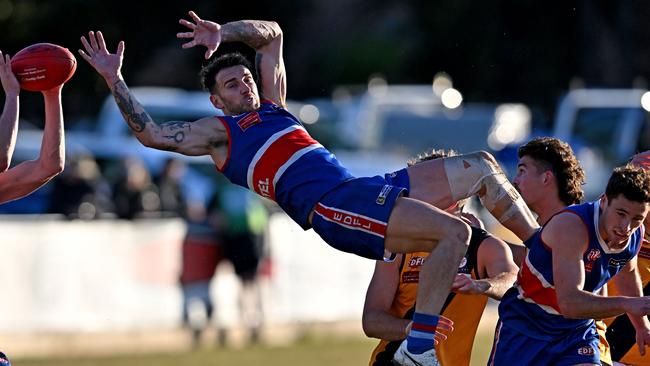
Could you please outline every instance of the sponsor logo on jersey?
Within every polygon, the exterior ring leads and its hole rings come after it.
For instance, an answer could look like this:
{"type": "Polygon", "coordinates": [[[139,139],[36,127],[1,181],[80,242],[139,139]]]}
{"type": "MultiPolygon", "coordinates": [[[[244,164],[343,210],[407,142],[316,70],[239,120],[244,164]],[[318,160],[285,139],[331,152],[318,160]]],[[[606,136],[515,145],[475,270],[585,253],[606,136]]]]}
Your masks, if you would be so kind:
{"type": "Polygon", "coordinates": [[[423,265],[426,258],[421,256],[413,256],[415,257],[411,257],[411,258],[408,265],[410,266],[408,267],[419,267],[423,265]]]}
{"type": "Polygon", "coordinates": [[[266,179],[258,181],[259,194],[263,196],[264,197],[270,197],[270,187],[269,178],[266,178],[266,179]]]}
{"type": "Polygon", "coordinates": [[[588,261],[595,261],[599,258],[601,257],[601,253],[599,249],[591,249],[587,256],[588,261]]]}
{"type": "Polygon", "coordinates": [[[588,356],[592,356],[595,354],[595,350],[591,347],[587,346],[583,346],[585,347],[580,347],[578,350],[578,355],[588,356]]]}
{"type": "Polygon", "coordinates": [[[626,265],[629,259],[622,259],[610,258],[608,265],[611,267],[621,267],[626,265]]]}
{"type": "Polygon", "coordinates": [[[261,119],[257,112],[251,112],[245,116],[238,121],[237,123],[241,130],[245,131],[249,128],[263,121],[261,119]]]}
{"type": "Polygon", "coordinates": [[[418,283],[419,281],[419,271],[407,271],[402,273],[402,283],[418,283]]]}
{"type": "Polygon", "coordinates": [[[390,185],[384,185],[378,196],[376,200],[376,203],[379,205],[384,205],[387,197],[393,187],[390,185]]]}

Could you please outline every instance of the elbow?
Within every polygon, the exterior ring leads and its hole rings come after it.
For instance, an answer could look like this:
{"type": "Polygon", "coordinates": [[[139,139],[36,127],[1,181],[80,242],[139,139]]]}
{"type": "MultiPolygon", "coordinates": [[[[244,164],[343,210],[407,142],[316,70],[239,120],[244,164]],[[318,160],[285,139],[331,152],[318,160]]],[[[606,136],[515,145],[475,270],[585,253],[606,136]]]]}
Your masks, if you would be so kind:
{"type": "Polygon", "coordinates": [[[581,318],[581,314],[578,308],[574,302],[569,299],[562,300],[558,299],[558,305],[560,312],[561,315],[568,318],[581,318]]]}
{"type": "Polygon", "coordinates": [[[282,38],[283,34],[283,32],[280,26],[277,22],[273,21],[271,21],[270,24],[274,31],[274,38],[282,38]]]}
{"type": "Polygon", "coordinates": [[[375,335],[373,331],[371,326],[365,321],[362,321],[362,328],[364,333],[366,337],[373,338],[375,338],[375,335]]]}
{"type": "Polygon", "coordinates": [[[373,322],[371,321],[371,317],[364,312],[362,316],[362,327],[364,334],[368,337],[376,337],[376,334],[372,326],[373,322]]]}
{"type": "Polygon", "coordinates": [[[40,164],[39,169],[43,178],[47,180],[51,179],[59,174],[64,171],[65,160],[63,156],[58,158],[49,160],[49,161],[40,164]]]}

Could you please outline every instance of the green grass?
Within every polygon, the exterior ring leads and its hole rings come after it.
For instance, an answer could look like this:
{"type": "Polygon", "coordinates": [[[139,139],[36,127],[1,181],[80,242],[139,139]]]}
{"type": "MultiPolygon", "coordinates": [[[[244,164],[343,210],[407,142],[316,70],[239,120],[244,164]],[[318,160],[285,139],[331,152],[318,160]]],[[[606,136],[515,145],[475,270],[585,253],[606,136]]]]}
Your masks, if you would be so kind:
{"type": "MultiPolygon", "coordinates": [[[[178,353],[158,354],[124,355],[109,357],[98,357],[43,359],[11,359],[14,366],[141,366],[145,365],[168,366],[230,365],[243,366],[256,366],[260,365],[269,366],[303,365],[318,366],[352,366],[367,365],[369,356],[376,343],[376,340],[357,337],[330,337],[309,336],[289,346],[252,346],[239,349],[225,348],[203,349],[178,353]]],[[[484,332],[478,334],[471,365],[485,365],[491,345],[491,334],[484,332]]]]}

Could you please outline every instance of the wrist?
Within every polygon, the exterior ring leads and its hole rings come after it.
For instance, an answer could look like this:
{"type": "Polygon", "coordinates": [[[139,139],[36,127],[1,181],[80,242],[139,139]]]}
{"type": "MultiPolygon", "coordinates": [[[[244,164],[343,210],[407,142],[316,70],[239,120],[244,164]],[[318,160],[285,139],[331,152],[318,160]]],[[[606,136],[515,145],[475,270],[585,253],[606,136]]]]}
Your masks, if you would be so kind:
{"type": "Polygon", "coordinates": [[[104,76],[105,81],[106,81],[110,88],[113,88],[114,85],[120,82],[122,82],[124,81],[122,76],[121,73],[118,72],[118,73],[110,75],[104,76]]]}
{"type": "Polygon", "coordinates": [[[6,90],[5,93],[6,99],[14,98],[18,98],[20,91],[20,89],[16,89],[18,90],[6,90]]]}

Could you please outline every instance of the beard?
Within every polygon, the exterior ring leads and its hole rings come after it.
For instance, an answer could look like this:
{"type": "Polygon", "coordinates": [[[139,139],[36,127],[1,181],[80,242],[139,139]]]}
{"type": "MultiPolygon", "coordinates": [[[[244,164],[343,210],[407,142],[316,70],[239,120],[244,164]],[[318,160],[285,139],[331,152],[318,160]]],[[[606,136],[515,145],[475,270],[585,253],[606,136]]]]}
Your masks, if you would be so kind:
{"type": "Polygon", "coordinates": [[[260,100],[256,96],[252,102],[241,102],[236,104],[230,105],[226,105],[224,109],[224,113],[228,115],[238,115],[251,112],[259,109],[260,105],[260,100]]]}

